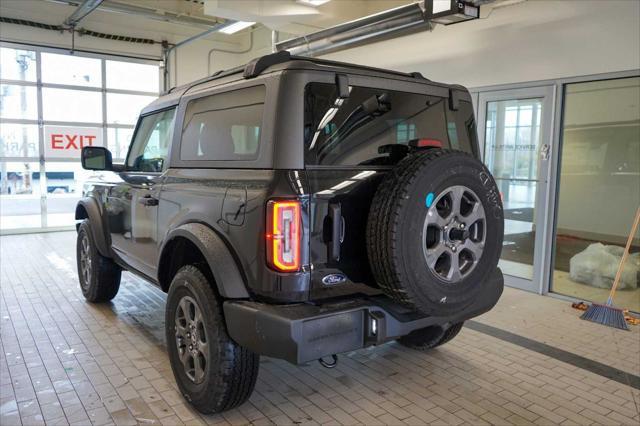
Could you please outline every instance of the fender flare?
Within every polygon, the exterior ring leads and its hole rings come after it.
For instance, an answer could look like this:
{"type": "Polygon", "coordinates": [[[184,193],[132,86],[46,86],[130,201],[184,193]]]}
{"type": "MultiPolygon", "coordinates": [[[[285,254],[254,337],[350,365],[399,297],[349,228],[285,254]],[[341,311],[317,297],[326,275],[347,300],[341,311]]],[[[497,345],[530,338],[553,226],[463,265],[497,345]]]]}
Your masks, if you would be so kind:
{"type": "Polygon", "coordinates": [[[161,247],[158,266],[157,270],[160,271],[162,265],[165,261],[165,249],[170,242],[177,237],[181,237],[185,238],[194,244],[200,251],[205,258],[208,265],[212,273],[218,290],[220,295],[225,298],[234,299],[249,298],[245,283],[237,263],[228,247],[222,239],[212,228],[200,223],[186,223],[172,230],[167,236],[161,247]]]}
{"type": "MultiPolygon", "coordinates": [[[[110,246],[98,204],[98,203],[93,197],[84,197],[78,201],[75,212],[75,219],[79,221],[88,217],[94,240],[98,251],[102,256],[111,258],[110,246]],[[85,217],[82,213],[80,207],[82,207],[87,213],[85,217]]],[[[80,226],[77,223],[76,229],[80,226]]]]}

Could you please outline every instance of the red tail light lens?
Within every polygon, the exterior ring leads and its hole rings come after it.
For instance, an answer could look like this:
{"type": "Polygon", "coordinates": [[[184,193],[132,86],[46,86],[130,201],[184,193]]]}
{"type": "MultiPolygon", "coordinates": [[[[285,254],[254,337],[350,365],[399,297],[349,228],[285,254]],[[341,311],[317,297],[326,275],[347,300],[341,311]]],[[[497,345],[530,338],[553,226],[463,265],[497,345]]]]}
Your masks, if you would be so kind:
{"type": "Polygon", "coordinates": [[[301,206],[299,201],[291,200],[272,200],[267,203],[266,243],[267,245],[267,260],[270,267],[281,272],[294,272],[300,270],[301,222],[301,206]]]}

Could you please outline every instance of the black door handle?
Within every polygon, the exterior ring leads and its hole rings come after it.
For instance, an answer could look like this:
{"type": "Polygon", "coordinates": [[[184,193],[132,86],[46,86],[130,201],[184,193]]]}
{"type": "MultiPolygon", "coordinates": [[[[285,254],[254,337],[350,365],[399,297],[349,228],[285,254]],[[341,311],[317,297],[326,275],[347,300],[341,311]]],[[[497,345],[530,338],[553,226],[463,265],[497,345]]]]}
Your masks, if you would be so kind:
{"type": "Polygon", "coordinates": [[[150,195],[146,195],[138,199],[139,203],[145,206],[157,206],[159,202],[158,198],[153,197],[150,195]]]}

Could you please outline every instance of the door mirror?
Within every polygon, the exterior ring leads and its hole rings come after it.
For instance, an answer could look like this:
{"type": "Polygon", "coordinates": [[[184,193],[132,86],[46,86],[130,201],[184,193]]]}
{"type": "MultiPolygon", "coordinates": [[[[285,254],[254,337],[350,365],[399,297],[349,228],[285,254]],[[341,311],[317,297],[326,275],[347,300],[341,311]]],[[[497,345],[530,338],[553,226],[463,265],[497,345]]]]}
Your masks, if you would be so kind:
{"type": "Polygon", "coordinates": [[[92,170],[112,170],[112,155],[109,150],[103,147],[97,147],[89,146],[87,147],[83,147],[81,153],[81,161],[83,169],[92,170]]]}

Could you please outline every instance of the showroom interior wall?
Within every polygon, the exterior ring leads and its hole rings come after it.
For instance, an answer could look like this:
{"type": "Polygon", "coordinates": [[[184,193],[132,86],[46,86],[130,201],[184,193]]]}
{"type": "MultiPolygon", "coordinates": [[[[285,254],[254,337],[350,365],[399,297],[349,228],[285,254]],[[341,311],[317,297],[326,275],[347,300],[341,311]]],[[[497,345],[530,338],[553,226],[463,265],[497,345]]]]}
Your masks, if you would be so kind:
{"type": "Polygon", "coordinates": [[[438,81],[459,83],[472,88],[637,69],[640,63],[640,2],[621,0],[593,1],[559,1],[528,1],[493,9],[490,4],[481,11],[481,19],[448,26],[438,26],[431,32],[423,32],[405,37],[329,54],[326,58],[409,71],[418,71],[428,78],[438,81]]]}

